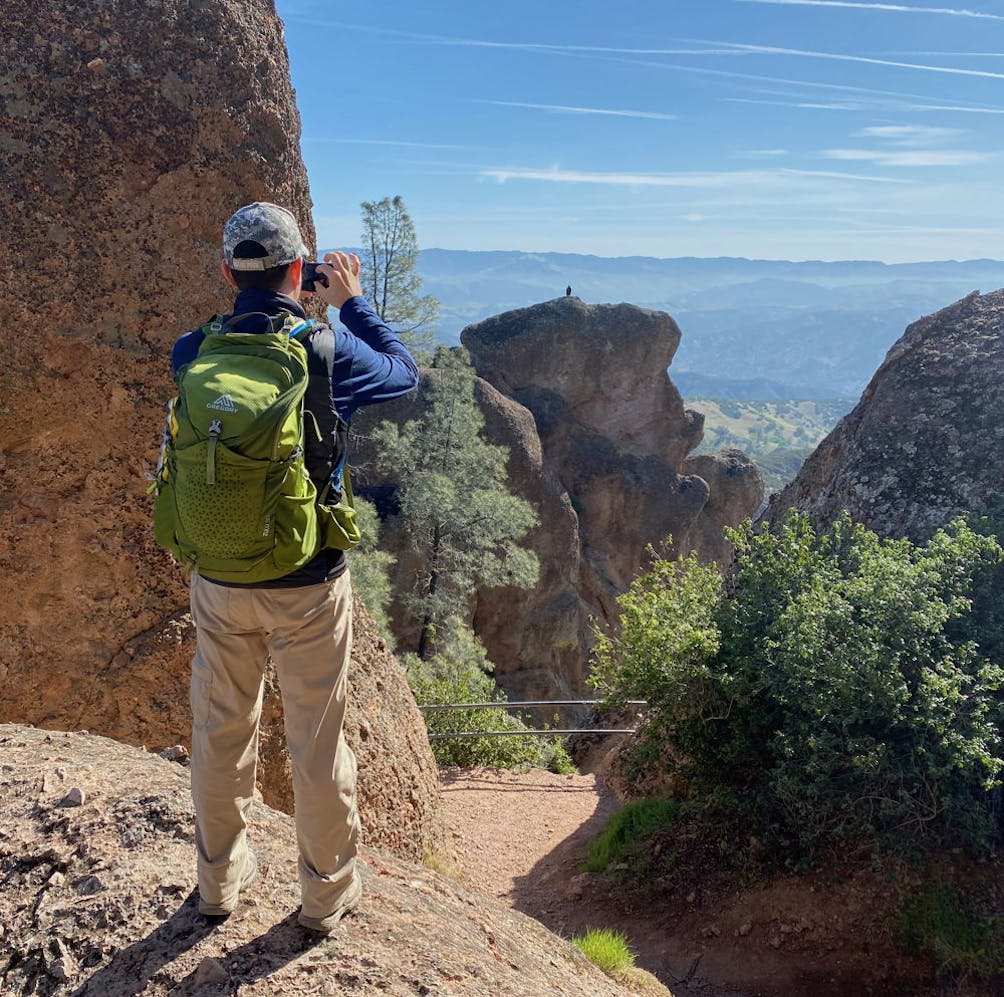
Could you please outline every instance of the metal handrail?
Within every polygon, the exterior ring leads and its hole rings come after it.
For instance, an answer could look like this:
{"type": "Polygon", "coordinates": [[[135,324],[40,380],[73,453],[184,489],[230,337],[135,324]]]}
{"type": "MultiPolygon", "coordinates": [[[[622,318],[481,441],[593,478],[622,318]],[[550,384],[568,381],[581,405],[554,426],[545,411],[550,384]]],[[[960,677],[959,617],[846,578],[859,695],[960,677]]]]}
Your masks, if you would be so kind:
{"type": "Polygon", "coordinates": [[[638,732],[634,729],[559,729],[545,730],[528,729],[524,730],[513,730],[443,733],[432,733],[428,734],[429,739],[458,738],[476,738],[494,736],[560,736],[578,734],[633,734],[638,732]]]}
{"type": "MultiPolygon", "coordinates": [[[[521,708],[541,706],[599,705],[605,702],[604,700],[560,700],[538,701],[510,701],[504,700],[495,702],[451,704],[439,704],[419,705],[420,710],[480,709],[487,708],[521,708]]],[[[627,700],[624,705],[647,705],[647,701],[639,700],[627,700]]]]}

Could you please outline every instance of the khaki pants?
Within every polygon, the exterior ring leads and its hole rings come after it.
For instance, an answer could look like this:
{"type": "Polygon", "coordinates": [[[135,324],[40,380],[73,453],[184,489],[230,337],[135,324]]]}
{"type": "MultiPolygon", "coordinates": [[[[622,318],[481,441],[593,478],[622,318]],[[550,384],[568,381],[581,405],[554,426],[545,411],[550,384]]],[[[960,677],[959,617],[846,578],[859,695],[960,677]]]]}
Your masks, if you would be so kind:
{"type": "Polygon", "coordinates": [[[276,669],[283,702],[286,738],[292,765],[303,916],[326,918],[359,889],[355,865],[359,823],[355,803],[356,762],[342,734],[347,688],[347,668],[352,639],[352,594],[348,571],[333,582],[294,588],[255,589],[219,586],[193,575],[190,592],[191,608],[197,631],[197,646],[192,666],[191,703],[193,718],[191,773],[196,819],[199,890],[204,903],[234,905],[247,867],[246,827],[254,790],[266,657],[270,655],[276,669]]]}

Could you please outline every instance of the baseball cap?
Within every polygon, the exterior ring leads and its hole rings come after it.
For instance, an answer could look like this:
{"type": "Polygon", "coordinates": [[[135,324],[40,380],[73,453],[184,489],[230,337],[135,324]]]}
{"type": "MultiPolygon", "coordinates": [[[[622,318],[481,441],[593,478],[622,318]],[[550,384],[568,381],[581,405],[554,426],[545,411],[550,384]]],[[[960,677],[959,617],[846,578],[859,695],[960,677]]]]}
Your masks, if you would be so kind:
{"type": "Polygon", "coordinates": [[[288,264],[297,258],[309,256],[309,252],[304,243],[296,219],[287,209],[268,202],[255,202],[239,209],[226,223],[223,234],[223,251],[226,264],[233,270],[245,271],[270,269],[288,264]],[[242,243],[254,243],[261,251],[253,257],[247,256],[245,252],[235,258],[235,249],[240,246],[243,252],[252,247],[241,246],[242,243]]]}

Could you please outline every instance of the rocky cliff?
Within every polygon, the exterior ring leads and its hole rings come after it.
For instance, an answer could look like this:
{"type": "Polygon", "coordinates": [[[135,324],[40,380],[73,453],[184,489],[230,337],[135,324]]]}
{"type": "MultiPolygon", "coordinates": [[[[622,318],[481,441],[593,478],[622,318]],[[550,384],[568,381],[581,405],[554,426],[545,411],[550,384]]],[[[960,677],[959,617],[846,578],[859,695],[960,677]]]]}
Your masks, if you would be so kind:
{"type": "MultiPolygon", "coordinates": [[[[425,869],[367,849],[362,851],[364,894],[360,907],[330,936],[321,940],[297,926],[296,838],[292,818],[256,803],[248,832],[261,872],[234,914],[217,926],[198,914],[195,886],[193,822],[187,773],[181,766],[101,738],[0,725],[0,753],[4,762],[0,790],[0,980],[1,992],[40,997],[112,997],[240,994],[244,997],[305,997],[310,994],[497,997],[625,997],[631,992],[607,978],[573,947],[531,919],[425,869]]],[[[656,985],[649,993],[668,993],[656,985]]]]}
{"type": "Polygon", "coordinates": [[[536,671],[542,665],[564,676],[573,689],[581,689],[588,642],[587,614],[606,620],[615,614],[614,600],[646,564],[646,548],[671,536],[679,554],[695,550],[704,560],[725,563],[730,555],[721,533],[723,525],[736,525],[754,512],[762,497],[762,480],[753,462],[738,452],[687,460],[702,438],[703,417],[688,409],[666,373],[680,342],[680,331],[670,315],[629,305],[588,305],[571,296],[491,317],[464,330],[461,338],[479,375],[509,401],[525,408],[531,416],[541,456],[538,479],[525,495],[538,505],[546,498],[567,523],[553,538],[543,526],[529,541],[542,560],[576,581],[574,588],[552,598],[563,611],[552,618],[561,624],[553,629],[538,609],[536,591],[480,594],[474,618],[480,633],[501,635],[523,632],[520,647],[508,646],[498,661],[502,672],[536,671]],[[567,673],[562,658],[578,661],[578,670],[567,673]]]}
{"type": "Polygon", "coordinates": [[[774,523],[792,508],[807,512],[817,521],[828,524],[846,508],[854,518],[883,535],[921,540],[955,516],[982,510],[1002,498],[1004,479],[1004,289],[983,295],[975,293],[912,324],[890,351],[855,407],[816,449],[793,482],[772,499],[762,519],[774,523]]]}
{"type": "MultiPolygon", "coordinates": [[[[763,486],[757,467],[740,452],[687,458],[702,437],[702,416],[686,408],[666,372],[680,341],[680,331],[669,315],[625,304],[590,306],[571,296],[490,318],[464,330],[462,338],[477,371],[476,396],[485,418],[485,437],[510,449],[509,486],[536,507],[541,523],[524,542],[539,555],[540,580],[532,590],[507,589],[478,592],[470,613],[505,688],[515,697],[583,693],[588,648],[591,642],[590,616],[608,620],[615,612],[614,600],[646,564],[646,548],[672,535],[677,553],[696,550],[703,559],[723,563],[730,556],[721,531],[754,513],[762,498],[763,486]]],[[[425,404],[422,388],[417,395],[372,415],[402,421],[416,416],[425,404]]],[[[400,564],[401,583],[410,566],[400,564]]]]}
{"type": "MultiPolygon", "coordinates": [[[[177,336],[230,304],[218,269],[222,223],[241,204],[264,198],[291,206],[311,243],[310,201],[299,146],[299,118],[290,82],[282,27],[271,0],[177,0],[74,4],[42,0],[0,6],[0,174],[5,179],[0,215],[6,251],[0,264],[0,339],[5,357],[0,392],[0,720],[86,729],[158,749],[187,739],[187,674],[193,639],[181,571],[152,543],[146,490],[170,389],[168,350],[177,336]]],[[[429,839],[436,798],[435,772],[423,726],[399,670],[361,615],[350,731],[361,762],[362,815],[371,841],[417,857],[429,839]]],[[[262,786],[271,802],[289,802],[276,694],[270,689],[262,786]]]]}

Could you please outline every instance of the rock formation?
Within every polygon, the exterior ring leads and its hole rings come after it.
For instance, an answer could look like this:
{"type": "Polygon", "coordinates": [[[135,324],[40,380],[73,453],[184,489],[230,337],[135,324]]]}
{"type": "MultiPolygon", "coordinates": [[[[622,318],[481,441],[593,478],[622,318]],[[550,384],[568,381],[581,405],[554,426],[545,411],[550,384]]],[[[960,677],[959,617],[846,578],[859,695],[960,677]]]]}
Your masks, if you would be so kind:
{"type": "MultiPolygon", "coordinates": [[[[502,683],[513,697],[583,693],[591,616],[608,620],[615,612],[614,600],[646,564],[646,548],[672,536],[677,553],[696,550],[703,559],[723,563],[731,556],[721,534],[723,525],[737,525],[759,506],[764,488],[757,467],[740,452],[687,458],[701,440],[703,417],[687,409],[666,373],[681,336],[671,316],[625,304],[588,306],[573,296],[496,316],[465,329],[461,337],[477,370],[476,395],[486,420],[485,437],[510,449],[509,480],[512,490],[534,504],[541,521],[525,542],[539,556],[540,581],[532,590],[508,589],[479,592],[471,611],[475,628],[484,642],[502,683]]],[[[374,418],[413,419],[424,404],[421,388],[418,395],[372,414],[374,418]]],[[[361,477],[377,492],[386,482],[365,474],[361,477]]],[[[398,565],[403,577],[410,566],[398,565]]]]}
{"type": "MultiPolygon", "coordinates": [[[[581,690],[589,627],[582,608],[602,620],[615,614],[614,600],[646,564],[646,548],[672,536],[677,553],[697,550],[702,559],[723,562],[730,556],[720,530],[725,525],[736,525],[755,510],[763,494],[757,467],[739,452],[686,460],[702,438],[703,417],[686,408],[666,372],[680,342],[680,331],[669,315],[625,304],[590,306],[571,296],[492,317],[465,329],[461,337],[480,376],[531,414],[538,435],[543,473],[539,487],[527,494],[533,501],[549,490],[575,525],[576,544],[550,548],[541,530],[531,540],[543,563],[559,563],[566,575],[578,576],[575,590],[562,600],[573,623],[552,634],[544,619],[527,637],[518,657],[506,653],[499,662],[502,671],[545,663],[558,672],[562,652],[568,658],[567,635],[588,633],[570,651],[580,663],[569,684],[581,690]]],[[[475,619],[480,633],[505,632],[535,618],[536,592],[479,595],[475,619]]]]}
{"type": "Polygon", "coordinates": [[[774,523],[792,508],[806,511],[820,523],[831,523],[845,508],[856,519],[882,535],[922,540],[955,516],[984,509],[1002,497],[1004,477],[1004,289],[984,295],[975,293],[910,325],[890,351],[855,407],[817,447],[793,482],[772,499],[762,519],[774,523]]]}
{"type": "Polygon", "coordinates": [[[262,997],[305,997],[309,994],[400,995],[428,994],[473,997],[626,997],[631,992],[610,980],[572,947],[537,922],[420,867],[364,849],[364,898],[359,908],[329,937],[319,941],[295,924],[299,898],[293,819],[258,803],[252,811],[249,832],[261,872],[235,913],[222,924],[211,924],[196,912],[193,822],[187,773],[181,766],[98,737],[0,725],[0,753],[5,763],[0,788],[0,955],[0,992],[52,997],[88,994],[103,997],[234,994],[262,997]]]}
{"type": "MultiPolygon", "coordinates": [[[[0,720],[85,729],[159,749],[187,739],[187,674],[192,645],[185,582],[177,566],[153,544],[146,491],[170,390],[169,351],[175,337],[230,304],[218,267],[222,223],[239,205],[262,198],[290,205],[311,243],[310,196],[299,150],[299,125],[281,27],[272,0],[165,1],[75,5],[39,0],[3,5],[0,14],[1,173],[5,183],[0,209],[6,252],[0,265],[0,332],[4,355],[0,408],[0,720]]],[[[401,675],[362,618],[353,681],[356,703],[349,724],[360,759],[363,819],[372,841],[416,858],[427,843],[436,796],[435,772],[422,724],[401,675]]],[[[269,697],[263,781],[270,800],[286,799],[274,690],[269,697]]]]}

